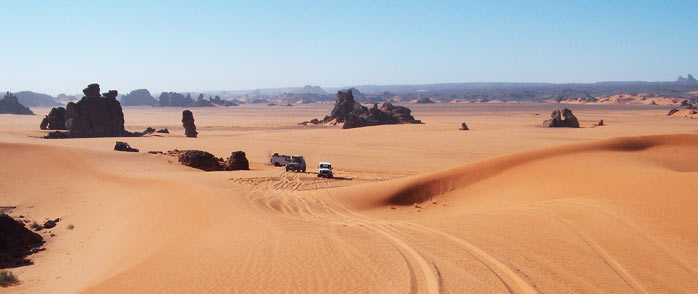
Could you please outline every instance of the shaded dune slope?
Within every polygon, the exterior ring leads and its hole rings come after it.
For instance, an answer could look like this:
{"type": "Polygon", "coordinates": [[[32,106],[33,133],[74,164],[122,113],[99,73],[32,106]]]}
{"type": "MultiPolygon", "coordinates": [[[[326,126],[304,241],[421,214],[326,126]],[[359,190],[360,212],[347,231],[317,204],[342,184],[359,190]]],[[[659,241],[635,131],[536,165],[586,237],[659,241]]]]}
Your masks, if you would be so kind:
{"type": "MultiPolygon", "coordinates": [[[[623,137],[594,142],[584,143],[548,148],[492,158],[439,171],[392,181],[370,185],[359,189],[352,187],[337,191],[337,195],[342,199],[358,207],[363,207],[387,205],[410,205],[423,202],[438,196],[461,189],[500,175],[506,171],[535,162],[579,154],[591,155],[602,152],[631,153],[638,153],[650,149],[674,148],[695,150],[698,146],[698,135],[667,135],[636,137],[623,137]],[[373,193],[357,193],[356,189],[362,191],[365,189],[373,193]]],[[[667,168],[679,171],[698,171],[698,156],[686,156],[680,159],[675,159],[659,154],[649,155],[667,168]]],[[[573,165],[568,165],[570,172],[577,168],[573,165]]],[[[646,156],[638,159],[642,161],[651,160],[646,156]]],[[[596,172],[593,170],[585,170],[581,172],[596,172]]],[[[559,165],[565,165],[565,161],[560,161],[559,165]]],[[[535,170],[530,170],[529,173],[535,173],[535,170]]]]}

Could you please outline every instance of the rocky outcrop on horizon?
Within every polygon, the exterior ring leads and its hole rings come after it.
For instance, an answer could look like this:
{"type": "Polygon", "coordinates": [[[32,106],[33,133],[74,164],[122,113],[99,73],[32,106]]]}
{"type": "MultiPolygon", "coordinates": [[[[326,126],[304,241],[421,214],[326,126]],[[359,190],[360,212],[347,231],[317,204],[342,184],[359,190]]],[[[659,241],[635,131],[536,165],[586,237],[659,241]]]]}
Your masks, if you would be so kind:
{"type": "Polygon", "coordinates": [[[678,77],[676,82],[681,83],[698,83],[698,80],[697,80],[690,74],[689,73],[685,79],[683,76],[680,76],[678,77]]]}
{"type": "Polygon", "coordinates": [[[579,124],[578,120],[574,115],[571,110],[566,108],[562,110],[556,110],[551,113],[551,119],[543,122],[543,127],[560,127],[579,128],[579,124]]]}
{"type": "Polygon", "coordinates": [[[54,97],[50,95],[28,91],[21,91],[14,93],[16,97],[17,96],[20,103],[28,107],[48,106],[50,107],[63,105],[60,103],[58,103],[54,97]]]}
{"type": "Polygon", "coordinates": [[[34,115],[34,113],[27,107],[21,104],[16,96],[10,92],[6,92],[4,98],[0,102],[0,114],[7,114],[30,115],[34,115]]]}
{"type": "Polygon", "coordinates": [[[355,101],[353,95],[353,89],[345,91],[338,91],[335,105],[330,115],[325,117],[322,121],[316,119],[302,124],[313,123],[343,123],[343,129],[390,124],[416,124],[423,123],[419,120],[414,119],[409,108],[401,106],[396,106],[388,102],[384,103],[379,109],[378,104],[374,104],[372,108],[368,108],[355,101]]]}
{"type": "Polygon", "coordinates": [[[172,92],[163,92],[159,97],[157,105],[163,107],[188,107],[192,105],[194,101],[188,93],[186,97],[180,93],[172,92]]]}
{"type": "Polygon", "coordinates": [[[415,103],[420,104],[429,104],[436,103],[433,100],[427,97],[419,97],[415,102],[415,103]]]}
{"type": "Polygon", "coordinates": [[[196,138],[198,134],[194,121],[193,114],[190,110],[184,110],[182,114],[182,120],[183,126],[185,130],[185,135],[188,137],[196,138]]]}
{"type": "Polygon", "coordinates": [[[65,122],[66,114],[66,109],[63,107],[56,107],[51,110],[49,114],[45,116],[40,125],[41,130],[67,130],[65,122]]]}
{"type": "Polygon", "coordinates": [[[130,92],[129,94],[123,95],[119,99],[122,106],[152,106],[158,104],[158,100],[155,99],[147,89],[138,89],[130,92]]]}

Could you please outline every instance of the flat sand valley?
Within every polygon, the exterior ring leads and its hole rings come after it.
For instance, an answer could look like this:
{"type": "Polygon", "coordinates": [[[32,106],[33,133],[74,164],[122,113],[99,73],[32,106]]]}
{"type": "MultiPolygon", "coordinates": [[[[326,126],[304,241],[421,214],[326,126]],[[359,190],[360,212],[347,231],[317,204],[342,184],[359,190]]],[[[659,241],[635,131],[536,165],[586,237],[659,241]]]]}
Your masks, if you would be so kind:
{"type": "Polygon", "coordinates": [[[562,105],[539,103],[444,103],[407,105],[423,125],[391,125],[344,130],[336,126],[302,126],[297,123],[328,115],[333,103],[291,106],[244,105],[227,108],[192,108],[200,138],[185,138],[179,108],[124,107],[127,130],[140,132],[147,127],[170,129],[170,134],[134,138],[40,139],[47,131],[39,130],[39,123],[50,108],[34,108],[35,116],[0,115],[0,206],[16,206],[8,214],[38,221],[60,217],[57,228],[43,232],[46,250],[29,256],[35,264],[11,269],[22,284],[0,290],[4,293],[217,293],[224,292],[369,293],[697,293],[698,285],[698,120],[665,116],[669,107],[641,105],[562,105]],[[197,148],[225,158],[238,149],[246,152],[251,171],[205,172],[180,165],[175,158],[146,152],[197,148]],[[579,129],[542,128],[542,122],[556,108],[570,107],[582,123],[579,129]],[[293,173],[268,165],[270,154],[302,154],[308,162],[308,173],[293,173]],[[319,161],[331,161],[335,167],[336,179],[320,179],[313,174],[319,161]],[[114,141],[126,141],[141,153],[113,152],[114,141]],[[464,121],[471,131],[457,130],[464,121]],[[606,126],[593,126],[602,118],[606,126]]]}

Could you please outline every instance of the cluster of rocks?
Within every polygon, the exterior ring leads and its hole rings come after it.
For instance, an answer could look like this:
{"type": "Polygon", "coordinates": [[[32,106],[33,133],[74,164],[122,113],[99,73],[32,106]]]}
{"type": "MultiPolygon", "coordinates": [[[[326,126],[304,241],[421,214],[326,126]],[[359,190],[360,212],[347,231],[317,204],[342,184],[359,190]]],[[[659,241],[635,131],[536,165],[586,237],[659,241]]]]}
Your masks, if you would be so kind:
{"type": "MultiPolygon", "coordinates": [[[[16,220],[4,213],[0,215],[0,268],[10,267],[27,263],[24,258],[28,255],[37,251],[44,243],[43,238],[38,234],[26,228],[24,223],[16,220]]],[[[52,225],[55,226],[55,220],[52,225]]]]}
{"type": "Polygon", "coordinates": [[[219,96],[215,96],[214,98],[210,97],[206,99],[203,94],[200,94],[196,100],[192,99],[191,94],[184,95],[179,93],[173,92],[163,92],[160,96],[156,104],[157,106],[168,107],[205,107],[226,106],[224,107],[233,106],[238,106],[238,104],[232,101],[224,100],[219,96]]]}
{"type": "Polygon", "coordinates": [[[134,137],[146,135],[156,131],[150,127],[142,132],[130,132],[125,130],[124,123],[124,114],[120,103],[116,98],[119,93],[115,90],[111,90],[105,93],[100,96],[100,89],[98,84],[91,84],[83,90],[84,96],[78,103],[72,102],[68,103],[65,108],[61,107],[53,108],[47,116],[45,116],[40,124],[40,129],[57,130],[68,130],[68,132],[63,132],[57,131],[49,133],[45,138],[53,139],[60,138],[116,137],[134,137]]]}
{"type": "Polygon", "coordinates": [[[4,98],[0,102],[0,114],[8,114],[31,115],[35,114],[27,107],[21,104],[16,96],[10,92],[6,92],[4,98]]]}
{"type": "MultiPolygon", "coordinates": [[[[212,154],[201,150],[172,150],[167,152],[167,155],[178,157],[178,160],[181,164],[206,171],[221,171],[244,170],[249,170],[249,164],[244,151],[238,151],[232,152],[231,156],[226,160],[216,157],[212,154]]],[[[157,152],[149,152],[152,153],[159,153],[157,152]]]]}
{"type": "Polygon", "coordinates": [[[386,101],[379,109],[378,104],[374,104],[372,108],[368,108],[355,101],[353,96],[352,89],[345,91],[339,91],[337,94],[337,99],[334,107],[330,115],[321,120],[315,119],[300,124],[302,124],[343,123],[343,129],[390,124],[419,124],[423,122],[416,120],[411,114],[411,109],[401,106],[396,106],[386,101]]]}
{"type": "Polygon", "coordinates": [[[131,91],[129,94],[120,97],[120,101],[123,106],[152,106],[157,104],[158,102],[151,94],[147,89],[139,89],[131,91]]]}
{"type": "Polygon", "coordinates": [[[574,115],[571,110],[566,108],[562,110],[556,110],[552,112],[550,120],[546,120],[542,123],[544,127],[560,127],[579,128],[579,121],[574,115]]]}

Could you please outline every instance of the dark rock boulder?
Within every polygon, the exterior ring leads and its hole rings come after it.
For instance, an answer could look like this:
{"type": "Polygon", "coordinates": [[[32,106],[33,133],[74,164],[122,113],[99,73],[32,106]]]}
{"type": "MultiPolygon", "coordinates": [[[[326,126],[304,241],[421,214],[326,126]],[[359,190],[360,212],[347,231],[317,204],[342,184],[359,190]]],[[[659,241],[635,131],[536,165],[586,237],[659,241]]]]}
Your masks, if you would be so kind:
{"type": "Polygon", "coordinates": [[[54,107],[47,116],[45,116],[40,125],[41,129],[58,130],[66,130],[65,122],[66,114],[66,109],[63,107],[54,107]]]}
{"type": "Polygon", "coordinates": [[[671,116],[680,110],[676,109],[678,108],[674,108],[670,110],[667,114],[667,116],[671,116]]]}
{"type": "Polygon", "coordinates": [[[191,137],[196,138],[198,134],[194,121],[193,114],[190,110],[184,110],[182,114],[182,120],[183,126],[185,130],[185,134],[187,137],[191,137]]]}
{"type": "Polygon", "coordinates": [[[227,159],[225,166],[225,170],[249,170],[249,163],[246,157],[246,156],[245,152],[241,151],[234,151],[236,152],[232,152],[231,156],[227,159]]]}
{"type": "Polygon", "coordinates": [[[57,218],[53,220],[48,220],[44,222],[43,227],[45,229],[49,229],[55,227],[56,225],[60,220],[60,218],[57,218]]]}
{"type": "Polygon", "coordinates": [[[551,119],[544,121],[543,126],[546,127],[560,127],[579,128],[579,123],[577,118],[573,114],[571,110],[566,108],[562,110],[556,110],[551,113],[551,119]]]}
{"type": "Polygon", "coordinates": [[[224,166],[220,164],[220,160],[210,153],[204,151],[196,150],[187,150],[181,152],[178,157],[179,162],[184,165],[206,171],[220,171],[224,170],[224,166]]]}
{"type": "Polygon", "coordinates": [[[31,115],[35,114],[27,107],[19,103],[17,96],[7,91],[4,97],[0,102],[0,114],[8,114],[31,115]]]}
{"type": "Polygon", "coordinates": [[[0,268],[10,267],[25,263],[24,258],[43,245],[44,242],[41,236],[25,227],[24,223],[20,222],[5,214],[0,214],[0,268]]]}
{"type": "Polygon", "coordinates": [[[469,129],[464,121],[461,125],[461,128],[458,130],[469,130],[469,129]]]}
{"type": "Polygon", "coordinates": [[[147,89],[138,89],[132,91],[128,94],[124,95],[120,97],[120,103],[124,106],[153,106],[158,104],[158,100],[155,99],[147,89]]]}
{"type": "Polygon", "coordinates": [[[604,121],[602,120],[600,120],[597,125],[598,126],[604,126],[604,121]]]}
{"type": "Polygon", "coordinates": [[[129,143],[117,141],[114,148],[115,151],[134,152],[139,152],[139,149],[133,148],[128,144],[129,143]]]}
{"type": "Polygon", "coordinates": [[[100,89],[98,84],[92,84],[82,91],[85,95],[81,100],[76,103],[71,102],[66,105],[65,125],[69,132],[70,137],[108,137],[131,136],[133,135],[124,129],[124,115],[120,103],[115,99],[119,92],[112,90],[103,94],[103,98],[99,96],[100,89]]]}
{"type": "Polygon", "coordinates": [[[166,128],[162,129],[160,129],[156,131],[156,133],[160,133],[169,134],[169,130],[166,128]]]}

